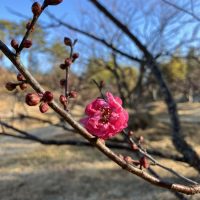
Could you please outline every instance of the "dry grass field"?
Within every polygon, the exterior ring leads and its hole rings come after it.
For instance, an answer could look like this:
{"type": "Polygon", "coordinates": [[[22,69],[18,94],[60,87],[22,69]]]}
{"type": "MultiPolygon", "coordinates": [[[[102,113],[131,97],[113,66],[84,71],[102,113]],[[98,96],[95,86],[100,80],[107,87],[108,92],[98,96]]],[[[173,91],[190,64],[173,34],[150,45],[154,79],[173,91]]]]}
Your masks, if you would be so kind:
{"type": "MultiPolygon", "coordinates": [[[[85,199],[90,200],[170,200],[177,199],[174,194],[167,190],[159,188],[149,184],[133,175],[128,173],[120,168],[114,163],[110,161],[96,149],[92,147],[58,146],[45,146],[33,142],[0,136],[0,200],[7,200],[81,200],[85,199]]],[[[51,111],[43,115],[39,113],[37,108],[30,108],[19,102],[15,103],[14,99],[5,95],[0,97],[0,117],[15,126],[47,138],[80,138],[77,134],[69,132],[67,133],[63,130],[47,124],[36,121],[15,119],[14,121],[7,119],[18,115],[17,114],[22,113],[50,120],[55,123],[58,122],[58,118],[51,111]]],[[[178,154],[172,145],[169,127],[169,120],[167,116],[166,108],[164,104],[160,102],[151,105],[147,108],[154,118],[154,123],[145,130],[138,130],[136,134],[143,135],[146,139],[146,146],[151,149],[158,149],[163,152],[171,152],[178,154]]],[[[184,135],[200,154],[200,104],[178,104],[179,112],[183,128],[184,135]]],[[[200,177],[196,171],[186,164],[158,158],[162,163],[173,168],[182,174],[195,180],[200,181],[200,177]]],[[[179,181],[179,180],[166,172],[156,167],[152,167],[164,178],[179,181]]],[[[77,106],[72,112],[73,116],[82,115],[84,109],[77,106]]],[[[200,199],[200,194],[189,198],[195,200],[200,199]]],[[[123,154],[131,154],[127,152],[117,150],[123,154]]]]}

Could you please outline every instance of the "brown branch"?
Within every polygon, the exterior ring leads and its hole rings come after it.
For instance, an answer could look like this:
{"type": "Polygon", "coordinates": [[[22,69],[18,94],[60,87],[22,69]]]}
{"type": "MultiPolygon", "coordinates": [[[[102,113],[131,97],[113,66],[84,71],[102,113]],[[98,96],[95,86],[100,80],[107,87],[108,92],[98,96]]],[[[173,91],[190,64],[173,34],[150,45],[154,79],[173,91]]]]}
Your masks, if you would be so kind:
{"type": "Polygon", "coordinates": [[[163,94],[168,108],[168,113],[169,113],[172,125],[172,132],[173,142],[177,150],[183,155],[185,160],[192,166],[197,170],[200,172],[200,159],[196,151],[184,140],[184,136],[181,133],[181,128],[178,116],[176,104],[171,93],[166,84],[159,69],[159,67],[155,60],[153,56],[148,50],[131,31],[120,21],[109,12],[99,1],[95,0],[89,0],[93,5],[107,17],[123,32],[127,35],[130,39],[138,48],[143,53],[146,58],[147,62],[147,66],[151,69],[154,75],[155,76],[163,94]]]}
{"type": "MultiPolygon", "coordinates": [[[[182,194],[175,191],[171,191],[178,199],[183,200],[188,200],[188,198],[187,198],[182,194]]],[[[150,167],[149,166],[148,171],[157,178],[161,179],[161,177],[150,167]]]]}
{"type": "MultiPolygon", "coordinates": [[[[107,147],[105,145],[100,139],[96,138],[93,136],[84,128],[77,122],[72,118],[72,116],[60,107],[58,105],[55,101],[51,101],[53,102],[49,104],[52,109],[58,114],[76,130],[82,136],[98,149],[109,158],[112,160],[121,167],[131,173],[136,175],[152,184],[157,185],[157,186],[169,189],[173,191],[181,192],[185,194],[191,194],[200,193],[200,185],[185,185],[173,183],[166,182],[161,180],[134,166],[128,163],[119,156],[112,151],[107,147]]],[[[0,48],[1,50],[9,59],[19,71],[26,79],[36,92],[44,92],[44,90],[40,85],[25,67],[23,66],[18,57],[15,56],[1,40],[0,43],[0,48]]]]}

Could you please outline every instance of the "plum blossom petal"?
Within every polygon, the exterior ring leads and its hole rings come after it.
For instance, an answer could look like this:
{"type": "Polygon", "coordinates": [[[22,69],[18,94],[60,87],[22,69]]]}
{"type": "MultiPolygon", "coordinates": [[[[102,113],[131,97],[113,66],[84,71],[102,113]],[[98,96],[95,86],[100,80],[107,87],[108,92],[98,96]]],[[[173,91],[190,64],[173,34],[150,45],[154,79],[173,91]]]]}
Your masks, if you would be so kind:
{"type": "Polygon", "coordinates": [[[122,100],[118,97],[114,97],[110,92],[106,92],[106,99],[101,99],[99,98],[93,101],[86,106],[85,113],[88,116],[82,119],[81,118],[81,122],[88,131],[89,132],[95,136],[96,136],[103,139],[109,139],[109,138],[114,136],[120,132],[125,128],[127,127],[128,118],[128,113],[122,106],[122,100]]]}
{"type": "Polygon", "coordinates": [[[101,99],[97,99],[95,100],[86,106],[85,112],[87,114],[85,115],[92,116],[94,115],[97,114],[98,111],[100,111],[100,107],[101,108],[107,104],[105,101],[106,100],[101,99]]]}
{"type": "Polygon", "coordinates": [[[115,98],[110,92],[107,92],[106,95],[108,103],[111,108],[116,110],[120,110],[120,112],[123,108],[122,107],[122,101],[119,97],[115,98]]]}

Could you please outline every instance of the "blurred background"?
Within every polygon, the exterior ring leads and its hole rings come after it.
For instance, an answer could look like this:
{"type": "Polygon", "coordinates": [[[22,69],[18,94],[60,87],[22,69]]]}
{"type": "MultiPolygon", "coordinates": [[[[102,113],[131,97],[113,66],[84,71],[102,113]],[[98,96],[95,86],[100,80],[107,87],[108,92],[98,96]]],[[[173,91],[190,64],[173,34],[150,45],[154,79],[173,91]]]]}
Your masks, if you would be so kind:
{"type": "MultiPolygon", "coordinates": [[[[29,49],[23,51],[21,60],[46,90],[52,90],[57,100],[63,91],[59,83],[65,76],[59,66],[70,53],[63,42],[63,38],[79,39],[74,49],[80,56],[71,68],[70,77],[70,89],[78,92],[78,97],[70,101],[70,112],[78,121],[84,114],[84,109],[87,104],[100,95],[98,89],[92,80],[105,82],[104,91],[110,91],[122,99],[125,107],[130,113],[129,127],[134,130],[136,136],[144,136],[146,148],[152,151],[159,151],[161,156],[155,158],[186,176],[199,181],[199,172],[188,164],[177,159],[169,159],[181,156],[172,142],[171,125],[167,110],[161,90],[152,72],[146,65],[144,56],[127,36],[87,0],[75,0],[73,1],[65,1],[57,6],[50,6],[42,15],[31,37],[34,45],[29,49]]],[[[53,145],[43,145],[33,142],[0,135],[0,193],[3,200],[25,200],[30,198],[34,200],[64,200],[95,199],[125,200],[134,199],[138,200],[159,199],[163,200],[180,199],[200,199],[199,195],[192,197],[181,197],[169,191],[155,187],[125,172],[102,155],[95,149],[87,146],[53,145]]],[[[163,0],[124,0],[101,0],[100,2],[116,17],[135,34],[151,53],[159,65],[160,70],[177,104],[184,138],[199,155],[200,153],[200,67],[200,1],[186,0],[181,1],[163,0]]],[[[23,92],[19,88],[9,93],[5,88],[6,81],[16,81],[17,71],[8,59],[0,51],[0,92],[0,118],[2,122],[45,139],[64,140],[68,139],[82,141],[80,137],[52,111],[43,115],[39,112],[37,107],[28,107],[24,102],[25,94],[33,90],[29,87],[23,92]]],[[[1,0],[0,9],[0,39],[10,47],[10,42],[13,38],[20,42],[25,32],[26,23],[32,18],[31,6],[34,1],[12,0],[1,0]]],[[[156,167],[153,167],[162,178],[178,181],[175,177],[156,167]]],[[[134,154],[124,149],[116,151],[126,154],[134,154]]],[[[114,142],[124,142],[120,135],[114,142]]],[[[14,131],[2,126],[3,131],[14,131]]]]}

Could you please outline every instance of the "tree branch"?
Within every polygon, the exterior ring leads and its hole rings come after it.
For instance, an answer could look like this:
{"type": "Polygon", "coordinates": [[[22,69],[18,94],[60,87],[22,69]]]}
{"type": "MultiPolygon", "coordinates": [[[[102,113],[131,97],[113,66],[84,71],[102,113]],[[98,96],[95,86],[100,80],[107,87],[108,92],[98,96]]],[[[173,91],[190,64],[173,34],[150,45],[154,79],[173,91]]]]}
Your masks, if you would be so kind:
{"type": "Polygon", "coordinates": [[[120,30],[126,34],[144,55],[145,56],[147,61],[147,65],[152,71],[157,80],[158,83],[164,96],[168,109],[168,113],[169,113],[172,125],[172,132],[173,142],[177,150],[183,155],[185,160],[192,166],[200,172],[200,159],[198,155],[194,149],[184,140],[184,136],[181,133],[181,128],[178,116],[176,104],[165,82],[159,69],[159,67],[155,60],[153,56],[148,50],[130,30],[120,21],[109,12],[99,1],[95,0],[89,0],[93,5],[113,22],[120,30]]]}

